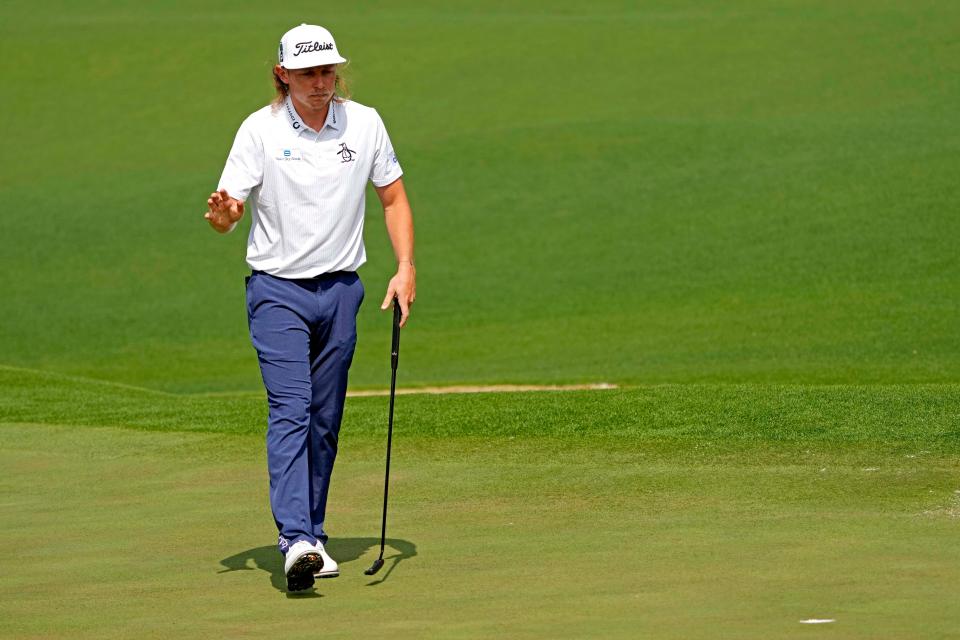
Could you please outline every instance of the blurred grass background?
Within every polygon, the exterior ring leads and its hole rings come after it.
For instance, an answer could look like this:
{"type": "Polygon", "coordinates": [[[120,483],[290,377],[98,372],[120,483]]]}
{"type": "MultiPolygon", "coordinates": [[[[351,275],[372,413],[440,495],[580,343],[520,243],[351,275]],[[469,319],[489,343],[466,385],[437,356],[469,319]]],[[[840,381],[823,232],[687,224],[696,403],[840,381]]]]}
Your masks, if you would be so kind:
{"type": "MultiPolygon", "coordinates": [[[[610,381],[622,383],[713,381],[841,383],[957,382],[960,377],[957,169],[960,59],[955,31],[960,5],[937,2],[808,2],[804,1],[529,3],[367,3],[325,8],[299,1],[278,7],[246,2],[11,2],[0,8],[0,125],[5,135],[0,165],[3,237],[0,332],[4,363],[182,392],[259,389],[258,370],[246,332],[243,296],[245,226],[227,238],[211,232],[200,217],[241,119],[271,98],[270,70],[279,33],[303,20],[326,24],[349,59],[355,99],[378,108],[386,121],[403,165],[417,220],[419,295],[412,324],[404,336],[403,383],[610,381]]],[[[389,319],[377,310],[393,264],[377,201],[370,192],[366,238],[371,262],[360,271],[367,288],[352,386],[386,386],[389,319]]]]}

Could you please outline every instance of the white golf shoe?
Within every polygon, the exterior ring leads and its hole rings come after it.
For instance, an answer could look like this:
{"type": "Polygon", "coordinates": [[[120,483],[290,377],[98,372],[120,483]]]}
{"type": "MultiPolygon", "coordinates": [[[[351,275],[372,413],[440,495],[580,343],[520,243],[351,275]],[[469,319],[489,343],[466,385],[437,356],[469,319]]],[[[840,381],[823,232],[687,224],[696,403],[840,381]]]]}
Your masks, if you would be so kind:
{"type": "Polygon", "coordinates": [[[319,579],[328,578],[334,578],[339,576],[339,568],[338,563],[329,556],[326,551],[323,544],[318,539],[315,549],[322,560],[322,567],[314,571],[314,577],[319,579]]]}
{"type": "Polygon", "coordinates": [[[287,582],[287,589],[290,592],[307,590],[315,584],[314,573],[320,571],[323,567],[323,560],[315,546],[303,539],[293,544],[286,553],[284,569],[287,582]]]}

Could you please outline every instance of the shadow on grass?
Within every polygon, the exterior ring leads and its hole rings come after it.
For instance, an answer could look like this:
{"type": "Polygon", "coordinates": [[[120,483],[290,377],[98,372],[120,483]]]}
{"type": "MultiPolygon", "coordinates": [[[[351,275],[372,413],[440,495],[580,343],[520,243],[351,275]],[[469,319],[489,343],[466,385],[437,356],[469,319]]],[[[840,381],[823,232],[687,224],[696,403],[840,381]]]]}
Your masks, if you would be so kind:
{"type": "MultiPolygon", "coordinates": [[[[225,567],[217,573],[227,573],[235,571],[259,569],[268,573],[272,587],[292,598],[322,597],[314,589],[294,594],[286,593],[286,580],[283,567],[283,557],[274,544],[250,549],[220,560],[220,564],[225,567]]],[[[340,565],[342,575],[344,569],[343,565],[357,560],[372,549],[379,553],[380,538],[342,538],[332,539],[325,545],[328,552],[340,565]]],[[[416,544],[405,540],[387,538],[384,560],[388,563],[386,569],[377,574],[376,579],[366,586],[375,586],[385,581],[401,561],[417,556],[416,544]],[[399,553],[389,555],[391,548],[399,553]]],[[[358,570],[360,574],[366,566],[358,570]]]]}

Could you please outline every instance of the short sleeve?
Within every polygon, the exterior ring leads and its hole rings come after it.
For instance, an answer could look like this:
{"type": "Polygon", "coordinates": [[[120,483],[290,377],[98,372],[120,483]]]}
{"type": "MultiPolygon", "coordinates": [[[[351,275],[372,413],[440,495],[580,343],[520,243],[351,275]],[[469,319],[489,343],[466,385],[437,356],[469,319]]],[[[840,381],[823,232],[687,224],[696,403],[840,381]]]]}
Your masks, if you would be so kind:
{"type": "Polygon", "coordinates": [[[261,184],[263,176],[263,170],[264,158],[262,141],[255,132],[248,117],[242,124],[237,133],[219,182],[218,189],[225,189],[230,196],[242,201],[246,200],[251,190],[261,184]]]}
{"type": "Polygon", "coordinates": [[[374,159],[369,178],[374,185],[378,187],[386,186],[400,178],[403,174],[393,147],[383,122],[378,113],[374,112],[376,129],[375,136],[375,146],[374,159]]]}

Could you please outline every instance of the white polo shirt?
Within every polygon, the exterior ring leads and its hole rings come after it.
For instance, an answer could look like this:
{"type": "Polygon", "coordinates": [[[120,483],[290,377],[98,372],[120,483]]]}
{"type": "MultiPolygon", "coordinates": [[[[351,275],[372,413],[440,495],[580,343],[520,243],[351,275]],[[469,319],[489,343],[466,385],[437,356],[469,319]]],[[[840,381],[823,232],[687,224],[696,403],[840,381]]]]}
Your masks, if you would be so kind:
{"type": "Polygon", "coordinates": [[[218,186],[231,196],[243,201],[252,218],[246,260],[251,268],[284,278],[305,278],[336,271],[355,271],[366,259],[363,237],[366,181],[370,180],[376,186],[386,186],[401,177],[402,171],[381,118],[375,110],[351,101],[331,102],[326,121],[319,132],[304,124],[288,96],[281,106],[269,105],[251,114],[240,126],[218,186]]]}

